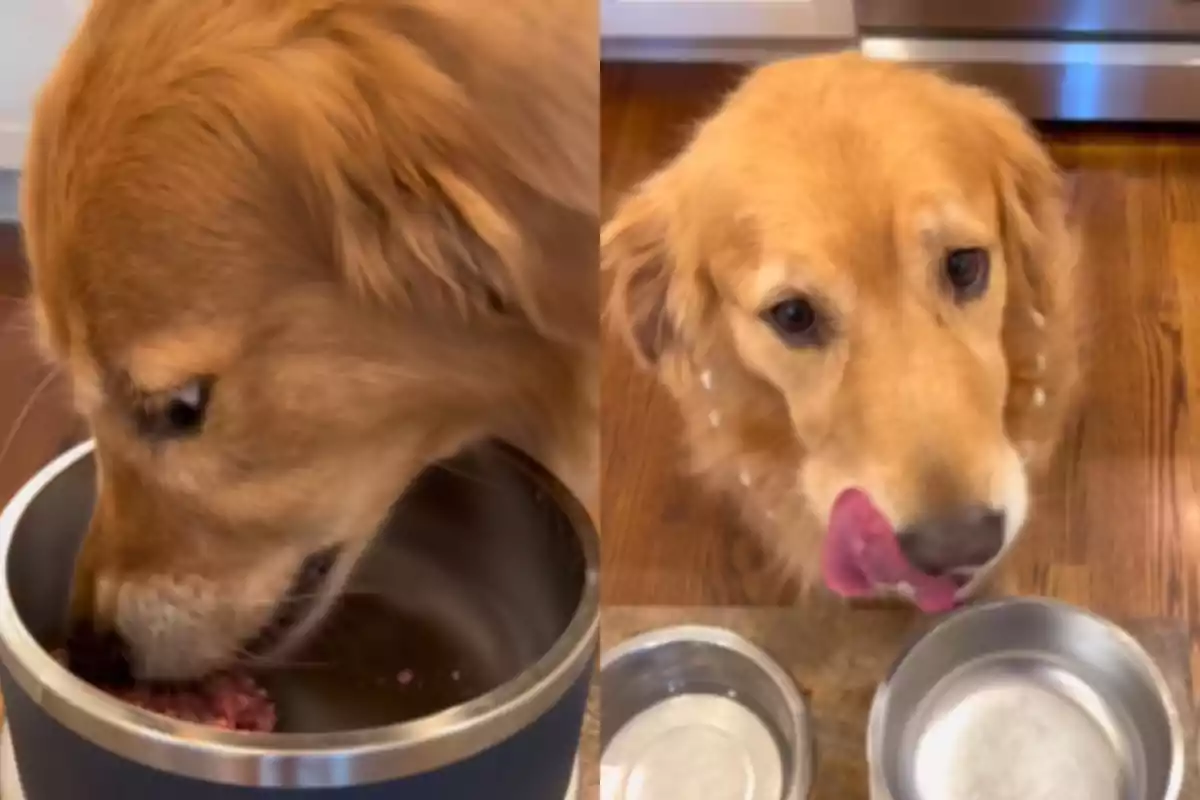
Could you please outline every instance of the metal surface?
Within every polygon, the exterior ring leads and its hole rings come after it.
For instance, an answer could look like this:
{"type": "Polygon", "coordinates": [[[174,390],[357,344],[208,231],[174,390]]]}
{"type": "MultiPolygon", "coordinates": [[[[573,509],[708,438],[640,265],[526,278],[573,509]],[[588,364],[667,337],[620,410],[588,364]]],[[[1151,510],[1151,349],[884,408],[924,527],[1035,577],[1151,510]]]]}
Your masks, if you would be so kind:
{"type": "Polygon", "coordinates": [[[797,40],[848,39],[855,35],[853,0],[600,0],[601,38],[605,41],[622,38],[680,40],[716,37],[744,37],[797,40]]]}
{"type": "Polygon", "coordinates": [[[1048,600],[1018,599],[983,605],[952,614],[917,641],[903,654],[877,693],[871,710],[868,738],[873,800],[948,800],[966,796],[1068,800],[1177,800],[1181,791],[1184,763],[1182,726],[1162,675],[1139,645],[1119,627],[1081,610],[1048,600]]]}
{"type": "Polygon", "coordinates": [[[5,800],[25,800],[24,792],[22,788],[14,753],[11,733],[6,723],[0,730],[0,799],[5,800]]]}
{"type": "Polygon", "coordinates": [[[1010,37],[1025,35],[1045,37],[1086,36],[1090,38],[1143,36],[1166,37],[1193,37],[1200,32],[1200,3],[1193,0],[1005,0],[1001,2],[964,2],[960,0],[854,0],[860,30],[867,35],[881,34],[974,36],[995,35],[1010,37]]]}
{"type": "Polygon", "coordinates": [[[17,684],[55,720],[91,742],[130,761],[175,774],[224,784],[258,787],[347,787],[424,773],[465,759],[505,740],[553,708],[591,665],[598,633],[597,538],[583,509],[535,463],[506,449],[483,449],[455,464],[422,492],[414,514],[435,514],[437,519],[409,517],[405,501],[381,539],[423,549],[424,563],[439,563],[446,570],[435,577],[404,573],[391,580],[406,596],[439,598],[439,606],[479,616],[461,621],[488,645],[494,632],[523,667],[500,687],[453,708],[408,723],[342,732],[258,735],[229,733],[171,720],[130,707],[74,677],[46,652],[60,641],[73,558],[90,516],[93,482],[90,442],[59,457],[35,476],[0,515],[0,574],[7,578],[0,593],[0,655],[17,684]],[[469,554],[461,545],[470,536],[469,554]]]}
{"type": "MultiPolygon", "coordinates": [[[[0,800],[25,800],[25,795],[21,785],[18,769],[14,754],[11,733],[7,725],[3,725],[0,729],[0,800]]],[[[579,764],[577,761],[571,777],[571,783],[564,800],[579,800],[579,777],[580,771],[579,764]]]]}
{"type": "Polygon", "coordinates": [[[874,58],[904,62],[935,69],[955,79],[989,88],[1010,100],[1021,113],[1038,120],[1082,122],[1200,122],[1200,43],[1090,42],[950,39],[865,36],[860,45],[862,52],[874,58]]]}
{"type": "Polygon", "coordinates": [[[931,38],[926,30],[908,37],[865,35],[860,42],[833,40],[825,42],[762,38],[712,37],[683,40],[648,36],[606,40],[601,44],[604,61],[653,62],[721,62],[750,64],[856,48],[870,57],[904,62],[938,71],[953,79],[986,87],[1010,101],[1019,112],[1035,120],[1092,123],[1200,123],[1200,116],[1200,33],[1190,42],[1113,42],[1034,40],[991,40],[931,38]]]}
{"type": "Polygon", "coordinates": [[[630,36],[621,38],[604,38],[601,43],[601,60],[607,63],[704,63],[753,64],[787,58],[853,50],[857,50],[857,40],[853,38],[835,38],[819,40],[769,39],[715,37],[680,39],[630,36]]]}
{"type": "MultiPolygon", "coordinates": [[[[695,779],[704,773],[707,782],[702,794],[715,800],[730,797],[751,800],[805,800],[811,791],[814,761],[810,715],[790,676],[763,651],[730,631],[710,627],[684,626],[650,632],[630,640],[605,654],[601,665],[600,690],[603,698],[601,722],[602,796],[611,800],[635,800],[638,794],[626,792],[630,776],[646,782],[666,778],[658,770],[675,770],[686,755],[704,751],[704,763],[684,774],[695,779]],[[630,728],[656,711],[658,726],[642,726],[633,743],[620,741],[630,728]],[[774,778],[775,771],[782,785],[773,798],[760,793],[774,778]],[[734,774],[722,772],[722,763],[735,766],[734,774]],[[697,696],[705,702],[690,705],[697,696]]],[[[677,776],[675,787],[682,792],[677,776]]]]}
{"type": "Polygon", "coordinates": [[[566,793],[565,800],[578,800],[579,796],[580,765],[577,759],[572,772],[570,784],[566,793]]]}

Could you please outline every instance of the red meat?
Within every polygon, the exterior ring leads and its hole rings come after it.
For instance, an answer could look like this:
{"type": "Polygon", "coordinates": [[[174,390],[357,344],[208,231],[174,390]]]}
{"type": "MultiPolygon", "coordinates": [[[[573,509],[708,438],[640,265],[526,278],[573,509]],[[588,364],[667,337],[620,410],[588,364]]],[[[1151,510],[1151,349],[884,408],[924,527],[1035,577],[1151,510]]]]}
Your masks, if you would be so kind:
{"type": "MultiPolygon", "coordinates": [[[[273,732],[278,724],[275,706],[264,688],[249,674],[243,671],[218,673],[198,682],[183,684],[139,683],[127,688],[116,688],[98,685],[99,688],[134,706],[182,721],[202,724],[229,730],[252,732],[273,732]]],[[[56,653],[56,658],[65,663],[64,654],[56,653]]]]}
{"type": "Polygon", "coordinates": [[[272,732],[277,724],[276,710],[265,689],[246,673],[222,673],[210,677],[199,683],[179,686],[141,684],[129,689],[112,691],[115,697],[138,707],[183,721],[198,723],[226,729],[253,732],[272,732]]]}

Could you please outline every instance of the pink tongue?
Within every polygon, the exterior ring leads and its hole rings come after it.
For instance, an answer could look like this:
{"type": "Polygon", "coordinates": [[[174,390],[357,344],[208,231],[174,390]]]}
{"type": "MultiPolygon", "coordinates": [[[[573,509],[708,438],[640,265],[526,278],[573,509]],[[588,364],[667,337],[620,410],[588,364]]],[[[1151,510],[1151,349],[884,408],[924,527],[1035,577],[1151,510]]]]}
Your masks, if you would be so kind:
{"type": "Polygon", "coordinates": [[[879,587],[906,584],[911,587],[915,604],[925,613],[939,613],[955,608],[957,587],[951,579],[931,576],[916,569],[904,557],[890,523],[871,502],[867,494],[857,488],[843,491],[834,503],[824,546],[822,567],[826,584],[833,591],[845,597],[861,597],[875,595],[879,587]]]}

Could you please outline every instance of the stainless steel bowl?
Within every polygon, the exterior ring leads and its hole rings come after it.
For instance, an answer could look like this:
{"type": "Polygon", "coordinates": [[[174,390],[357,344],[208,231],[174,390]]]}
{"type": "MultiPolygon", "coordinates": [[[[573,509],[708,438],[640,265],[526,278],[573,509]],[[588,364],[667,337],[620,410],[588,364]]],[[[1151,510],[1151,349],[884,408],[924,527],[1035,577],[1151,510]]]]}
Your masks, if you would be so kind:
{"type": "Polygon", "coordinates": [[[870,717],[868,744],[873,800],[957,800],[961,797],[1033,800],[1177,800],[1184,775],[1184,746],[1180,721],[1164,677],[1138,643],[1121,628],[1086,611],[1045,599],[1012,599],[970,608],[950,615],[906,650],[876,694],[870,717]]]}
{"type": "MultiPolygon", "coordinates": [[[[382,659],[391,675],[440,641],[462,666],[462,696],[408,721],[395,713],[404,701],[394,681],[352,680],[357,673],[320,673],[304,668],[263,675],[279,710],[281,733],[231,733],[175,721],[129,706],[71,675],[49,653],[63,642],[74,557],[89,524],[96,476],[89,442],[53,460],[20,491],[0,516],[0,672],[21,779],[29,800],[75,800],[80,797],[119,797],[125,800],[225,800],[275,797],[302,788],[306,798],[412,799],[484,796],[520,800],[561,800],[569,785],[595,656],[598,630],[598,538],[581,506],[538,464],[505,446],[482,445],[421,476],[404,496],[350,585],[345,601],[370,597],[401,624],[352,638],[379,642],[370,659],[342,657],[348,668],[382,659]]],[[[457,679],[444,664],[421,680],[453,684],[457,679]]],[[[352,614],[342,623],[325,625],[335,633],[350,631],[360,615],[352,614]]]]}
{"type": "Polygon", "coordinates": [[[631,800],[636,797],[752,798],[756,800],[802,800],[810,794],[814,765],[809,711],[789,675],[762,650],[731,631],[711,627],[683,626],[654,631],[634,638],[606,653],[601,662],[601,704],[602,796],[607,800],[631,800]],[[685,704],[698,698],[703,701],[688,708],[685,704]]]}

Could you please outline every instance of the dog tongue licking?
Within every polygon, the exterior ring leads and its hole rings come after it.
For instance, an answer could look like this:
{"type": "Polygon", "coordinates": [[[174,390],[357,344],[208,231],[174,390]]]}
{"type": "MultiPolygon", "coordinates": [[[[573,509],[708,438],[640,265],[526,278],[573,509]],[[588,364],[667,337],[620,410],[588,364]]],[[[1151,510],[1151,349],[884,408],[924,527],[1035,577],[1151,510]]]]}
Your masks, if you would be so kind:
{"type": "Polygon", "coordinates": [[[822,567],[826,584],[833,591],[845,597],[862,597],[874,595],[882,587],[893,587],[910,594],[916,604],[925,613],[939,613],[955,608],[957,587],[952,579],[927,575],[912,566],[903,555],[891,524],[873,504],[866,493],[858,489],[849,489],[840,494],[833,506],[823,552],[822,567]]]}

